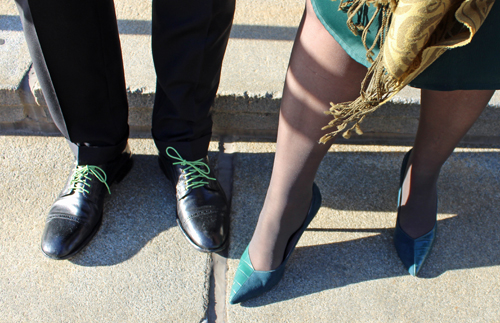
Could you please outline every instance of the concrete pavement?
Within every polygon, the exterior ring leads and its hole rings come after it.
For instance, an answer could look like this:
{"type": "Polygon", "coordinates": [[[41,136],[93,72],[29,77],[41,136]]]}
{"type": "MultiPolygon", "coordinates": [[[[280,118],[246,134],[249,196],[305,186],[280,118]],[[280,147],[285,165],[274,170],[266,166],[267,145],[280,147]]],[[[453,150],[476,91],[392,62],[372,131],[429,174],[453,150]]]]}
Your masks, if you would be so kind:
{"type": "Polygon", "coordinates": [[[123,182],[112,187],[112,193],[106,200],[103,226],[94,239],[79,255],[68,261],[55,261],[42,256],[39,245],[46,214],[71,169],[71,154],[64,140],[59,137],[0,135],[0,229],[1,235],[0,270],[0,290],[1,322],[318,322],[495,322],[499,319],[500,249],[499,221],[500,148],[458,148],[444,168],[439,184],[440,195],[438,240],[419,278],[409,277],[401,264],[392,245],[399,169],[402,157],[409,146],[334,145],[322,164],[316,181],[323,194],[322,208],[302,238],[289,264],[284,278],[275,289],[257,299],[238,305],[228,305],[227,299],[239,258],[250,239],[264,198],[270,174],[275,146],[271,143],[245,142],[212,142],[210,155],[219,165],[219,176],[227,183],[227,175],[221,174],[221,160],[231,156],[233,174],[230,246],[226,256],[210,255],[194,251],[176,227],[174,193],[157,166],[156,153],[152,139],[131,139],[131,145],[135,155],[135,166],[123,182]]]}
{"type": "Polygon", "coordinates": [[[208,301],[208,288],[211,265],[211,255],[195,251],[186,241],[176,226],[174,192],[157,166],[156,149],[151,140],[137,139],[132,141],[136,166],[123,182],[112,186],[112,193],[106,201],[105,210],[106,218],[101,229],[92,242],[82,253],[68,261],[55,261],[44,257],[40,250],[40,236],[50,205],[57,196],[71,169],[72,157],[64,139],[59,137],[28,137],[0,136],[1,155],[0,180],[1,193],[0,206],[1,213],[0,220],[2,233],[0,258],[0,302],[2,309],[1,322],[200,322],[204,318],[208,301]]]}
{"type": "MultiPolygon", "coordinates": [[[[499,266],[500,262],[498,202],[500,196],[496,191],[500,178],[498,174],[499,160],[499,149],[458,149],[443,168],[439,184],[438,238],[431,255],[420,274],[421,278],[411,277],[404,269],[393,246],[392,236],[395,223],[400,164],[404,154],[410,148],[399,146],[370,146],[334,145],[322,163],[316,181],[323,195],[323,206],[303,236],[287,268],[284,279],[272,290],[261,297],[239,305],[227,305],[227,322],[497,322],[500,318],[499,266]]],[[[235,165],[232,214],[233,232],[229,253],[227,282],[231,284],[239,258],[250,239],[264,198],[271,170],[274,144],[253,145],[250,150],[245,143],[237,143],[234,148],[238,152],[235,165]]]]}

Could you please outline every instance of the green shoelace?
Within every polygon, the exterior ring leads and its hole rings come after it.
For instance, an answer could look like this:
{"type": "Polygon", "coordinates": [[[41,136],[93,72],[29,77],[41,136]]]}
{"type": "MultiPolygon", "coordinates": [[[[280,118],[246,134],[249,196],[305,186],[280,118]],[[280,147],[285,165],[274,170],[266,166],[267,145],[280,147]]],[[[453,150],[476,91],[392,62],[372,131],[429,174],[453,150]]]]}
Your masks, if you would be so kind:
{"type": "Polygon", "coordinates": [[[198,188],[208,184],[208,180],[216,180],[215,178],[209,177],[210,169],[208,165],[201,159],[194,161],[188,161],[182,158],[178,152],[172,147],[168,147],[166,150],[166,154],[172,159],[179,161],[172,164],[175,165],[189,166],[184,169],[186,173],[187,181],[186,189],[193,188],[198,188]],[[172,150],[176,155],[172,155],[168,150],[172,150]]]}
{"type": "Polygon", "coordinates": [[[97,166],[89,165],[78,165],[75,169],[72,175],[72,179],[71,179],[70,183],[73,187],[74,190],[80,193],[90,193],[86,188],[90,188],[91,184],[86,181],[87,180],[92,181],[93,179],[89,177],[90,174],[94,175],[97,179],[105,185],[107,189],[109,194],[111,194],[110,189],[106,181],[107,180],[107,176],[104,170],[97,166]],[[77,185],[81,183],[83,185],[77,185]]]}

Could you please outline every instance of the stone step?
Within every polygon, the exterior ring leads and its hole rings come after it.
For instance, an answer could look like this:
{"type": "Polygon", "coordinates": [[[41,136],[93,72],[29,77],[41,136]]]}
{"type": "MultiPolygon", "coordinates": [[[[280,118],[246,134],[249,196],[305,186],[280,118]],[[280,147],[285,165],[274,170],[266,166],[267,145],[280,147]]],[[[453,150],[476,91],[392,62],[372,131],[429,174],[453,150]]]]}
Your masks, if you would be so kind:
{"type": "MultiPolygon", "coordinates": [[[[297,27],[300,21],[304,2],[295,0],[238,0],[234,23],[223,65],[221,81],[217,97],[213,105],[214,135],[236,136],[250,140],[271,140],[275,137],[278,121],[278,112],[286,69],[297,27]]],[[[47,134],[58,133],[50,117],[34,72],[24,39],[22,28],[14,3],[7,0],[0,0],[0,65],[0,131],[12,133],[28,133],[39,132],[47,134]]],[[[122,46],[130,110],[129,119],[132,135],[149,136],[155,87],[155,75],[150,47],[151,35],[151,2],[138,2],[134,0],[117,0],[115,3],[122,46]]],[[[407,87],[388,104],[366,119],[363,125],[364,136],[354,137],[350,141],[408,140],[413,137],[417,128],[419,113],[419,90],[407,87]]],[[[500,143],[500,130],[497,125],[500,118],[500,95],[496,94],[485,111],[465,139],[471,142],[500,143]]]]}

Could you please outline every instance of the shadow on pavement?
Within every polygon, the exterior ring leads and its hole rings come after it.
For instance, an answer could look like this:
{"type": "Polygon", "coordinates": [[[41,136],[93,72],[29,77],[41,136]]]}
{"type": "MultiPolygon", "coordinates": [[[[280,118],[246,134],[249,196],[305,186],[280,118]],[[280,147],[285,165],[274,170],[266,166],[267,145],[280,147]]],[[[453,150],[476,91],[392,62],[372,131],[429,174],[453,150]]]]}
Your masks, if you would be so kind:
{"type": "MultiPolygon", "coordinates": [[[[447,271],[500,265],[500,197],[498,191],[500,180],[500,163],[499,152],[460,153],[454,154],[444,166],[439,183],[439,214],[446,214],[447,218],[438,221],[438,233],[436,242],[431,254],[419,275],[421,279],[438,277],[447,271]]],[[[258,298],[242,303],[243,307],[256,307],[288,300],[323,291],[372,280],[408,275],[400,261],[393,246],[393,228],[363,228],[363,220],[353,229],[342,228],[342,224],[338,219],[328,218],[328,228],[316,227],[314,221],[305,234],[322,233],[322,241],[338,241],[338,233],[374,233],[370,236],[337,242],[296,248],[283,279],[274,289],[258,298]]],[[[323,208],[344,211],[392,212],[396,217],[396,199],[400,164],[404,153],[376,153],[366,152],[348,153],[328,153],[321,167],[316,181],[323,194],[323,208]]],[[[244,175],[240,175],[238,181],[258,181],[262,179],[262,171],[254,180],[248,176],[256,176],[251,164],[266,165],[272,164],[272,157],[262,153],[257,163],[246,155],[240,162],[246,169],[244,175]]],[[[248,233],[240,235],[245,241],[233,242],[234,249],[229,254],[237,259],[252,236],[248,233]]],[[[245,210],[245,214],[253,214],[245,223],[241,218],[234,225],[251,225],[253,230],[261,204],[252,205],[252,211],[245,210]]],[[[257,188],[267,190],[267,181],[257,188]]],[[[236,194],[233,199],[233,205],[238,205],[236,194]]],[[[263,196],[260,192],[257,200],[263,201],[263,196]]],[[[228,277],[230,285],[233,277],[228,277]]],[[[235,231],[243,230],[235,227],[235,231]]]]}
{"type": "Polygon", "coordinates": [[[134,167],[121,183],[115,184],[110,188],[112,193],[105,201],[103,224],[100,230],[86,248],[76,256],[70,260],[72,263],[83,266],[111,266],[125,261],[137,254],[147,243],[163,232],[176,225],[175,193],[172,187],[158,166],[158,157],[153,155],[134,155],[134,167]]]}
{"type": "MultiPolygon", "coordinates": [[[[242,303],[243,307],[256,307],[292,299],[330,289],[338,288],[353,284],[379,279],[408,275],[398,258],[392,244],[392,236],[393,230],[369,230],[380,233],[379,235],[361,239],[337,243],[297,248],[284,278],[274,289],[258,298],[242,303]]],[[[417,279],[434,278],[450,270],[465,269],[500,265],[500,238],[498,232],[498,219],[494,220],[493,226],[468,228],[464,228],[460,217],[455,217],[438,222],[439,236],[430,256],[417,279]]],[[[329,230],[333,234],[337,230],[329,230]]]]}

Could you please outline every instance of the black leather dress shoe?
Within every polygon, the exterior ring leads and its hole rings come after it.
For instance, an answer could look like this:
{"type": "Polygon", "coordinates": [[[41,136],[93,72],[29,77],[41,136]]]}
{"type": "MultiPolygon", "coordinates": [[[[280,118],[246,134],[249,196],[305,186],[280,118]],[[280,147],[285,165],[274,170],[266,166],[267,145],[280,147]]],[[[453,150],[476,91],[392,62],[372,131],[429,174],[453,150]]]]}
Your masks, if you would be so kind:
{"type": "Polygon", "coordinates": [[[100,227],[102,221],[103,207],[105,194],[109,192],[109,186],[114,182],[120,182],[132,168],[133,162],[130,150],[128,145],[120,156],[112,162],[102,165],[76,165],[69,177],[64,188],[50,209],[42,237],[41,247],[44,254],[52,259],[67,259],[73,256],[89,243],[100,227]]]}
{"type": "Polygon", "coordinates": [[[229,226],[229,212],[227,200],[224,191],[209,167],[207,157],[194,161],[185,161],[172,147],[168,147],[166,153],[170,158],[160,155],[159,160],[161,168],[176,190],[177,208],[177,221],[181,230],[190,243],[199,251],[208,252],[216,252],[222,250],[227,246],[229,226]]]}

